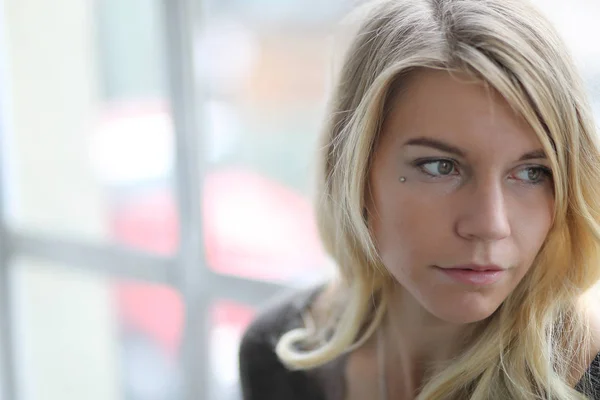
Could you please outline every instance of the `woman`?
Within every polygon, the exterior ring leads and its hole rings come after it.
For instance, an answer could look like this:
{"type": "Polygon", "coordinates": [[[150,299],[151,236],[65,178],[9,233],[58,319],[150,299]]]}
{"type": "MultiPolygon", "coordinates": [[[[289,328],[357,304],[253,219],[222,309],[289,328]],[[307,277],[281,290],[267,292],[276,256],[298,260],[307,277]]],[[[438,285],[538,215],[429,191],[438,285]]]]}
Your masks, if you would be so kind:
{"type": "Polygon", "coordinates": [[[325,129],[321,157],[318,221],[325,246],[339,267],[339,279],[310,291],[294,295],[265,310],[247,330],[240,349],[240,373],[245,400],[294,399],[600,399],[600,325],[593,289],[600,276],[600,149],[582,83],[564,46],[551,25],[525,0],[385,0],[370,4],[345,59],[325,129]]]}

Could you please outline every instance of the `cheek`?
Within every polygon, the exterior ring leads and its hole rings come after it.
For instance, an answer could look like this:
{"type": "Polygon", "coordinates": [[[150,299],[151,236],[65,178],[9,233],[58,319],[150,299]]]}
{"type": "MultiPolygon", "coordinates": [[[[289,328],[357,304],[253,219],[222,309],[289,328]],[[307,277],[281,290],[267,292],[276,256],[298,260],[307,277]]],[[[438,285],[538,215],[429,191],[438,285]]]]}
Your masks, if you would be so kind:
{"type": "Polygon", "coordinates": [[[398,269],[402,266],[420,265],[429,261],[432,255],[432,244],[435,243],[437,248],[442,243],[451,243],[448,233],[452,231],[447,221],[449,213],[440,208],[438,202],[431,203],[423,200],[424,196],[403,193],[396,196],[389,196],[389,190],[385,198],[379,197],[376,202],[375,214],[371,225],[371,229],[376,242],[379,253],[384,263],[388,269],[398,269]]]}
{"type": "Polygon", "coordinates": [[[514,191],[507,191],[506,204],[509,211],[511,231],[510,243],[516,257],[514,260],[519,271],[521,277],[527,273],[532,265],[547,237],[552,225],[554,209],[554,197],[552,189],[549,185],[524,189],[517,186],[514,191]]]}
{"type": "Polygon", "coordinates": [[[518,208],[519,212],[514,213],[512,235],[520,250],[521,256],[529,267],[537,255],[546,239],[552,225],[553,202],[546,202],[539,202],[536,206],[530,207],[522,207],[518,208]]]}

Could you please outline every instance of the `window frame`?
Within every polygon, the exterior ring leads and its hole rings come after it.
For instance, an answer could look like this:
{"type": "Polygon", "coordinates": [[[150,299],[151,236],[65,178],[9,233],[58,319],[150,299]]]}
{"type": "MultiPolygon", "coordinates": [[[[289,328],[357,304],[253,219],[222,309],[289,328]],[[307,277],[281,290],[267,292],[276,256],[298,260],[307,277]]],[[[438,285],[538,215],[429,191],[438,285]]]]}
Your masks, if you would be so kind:
{"type": "MultiPolygon", "coordinates": [[[[219,274],[208,268],[202,246],[202,212],[198,205],[202,196],[202,177],[206,167],[201,149],[203,137],[201,108],[203,83],[194,76],[194,34],[202,25],[204,2],[191,0],[164,0],[162,10],[166,28],[168,86],[175,130],[175,192],[177,200],[177,212],[180,217],[179,234],[181,240],[176,254],[166,257],[113,245],[94,244],[50,235],[39,235],[12,230],[8,225],[5,198],[7,192],[6,163],[0,161],[0,400],[21,400],[25,398],[24,390],[19,387],[16,368],[20,363],[15,350],[15,313],[12,294],[11,261],[21,256],[60,264],[72,269],[81,270],[119,279],[134,279],[139,282],[165,285],[181,293],[186,311],[183,342],[180,357],[183,373],[184,399],[208,399],[211,391],[209,356],[210,311],[213,304],[220,300],[229,300],[252,307],[259,306],[268,298],[289,287],[284,283],[275,283],[219,274]]],[[[6,98],[0,97],[0,146],[10,135],[6,98]]],[[[6,68],[7,49],[3,32],[0,28],[0,88],[10,81],[6,68]]],[[[0,21],[4,21],[4,2],[0,0],[0,21]]]]}

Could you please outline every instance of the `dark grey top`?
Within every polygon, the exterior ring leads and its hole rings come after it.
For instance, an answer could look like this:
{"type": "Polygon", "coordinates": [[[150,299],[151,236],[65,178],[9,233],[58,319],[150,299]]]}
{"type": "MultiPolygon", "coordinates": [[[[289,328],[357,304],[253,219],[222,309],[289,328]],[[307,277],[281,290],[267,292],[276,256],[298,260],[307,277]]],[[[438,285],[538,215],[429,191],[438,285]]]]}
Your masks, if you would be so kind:
{"type": "MultiPolygon", "coordinates": [[[[344,400],[345,393],[344,369],[346,357],[342,356],[326,365],[307,371],[291,371],[285,368],[276,355],[274,349],[279,338],[287,331],[302,326],[302,312],[309,306],[322,287],[292,293],[274,302],[263,310],[246,331],[242,339],[239,352],[240,378],[244,400],[344,400]]],[[[600,352],[595,358],[582,379],[575,388],[585,394],[591,399],[600,400],[600,352]]]]}

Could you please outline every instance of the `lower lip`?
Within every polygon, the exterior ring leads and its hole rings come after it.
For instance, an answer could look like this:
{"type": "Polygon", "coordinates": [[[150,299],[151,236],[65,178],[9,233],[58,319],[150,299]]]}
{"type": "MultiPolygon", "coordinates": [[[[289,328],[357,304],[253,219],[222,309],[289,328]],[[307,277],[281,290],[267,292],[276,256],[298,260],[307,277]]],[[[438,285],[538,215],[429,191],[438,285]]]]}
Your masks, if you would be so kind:
{"type": "Polygon", "coordinates": [[[489,285],[494,283],[501,279],[505,271],[503,270],[478,271],[461,269],[446,269],[438,268],[445,274],[455,281],[466,284],[473,285],[489,285]]]}

